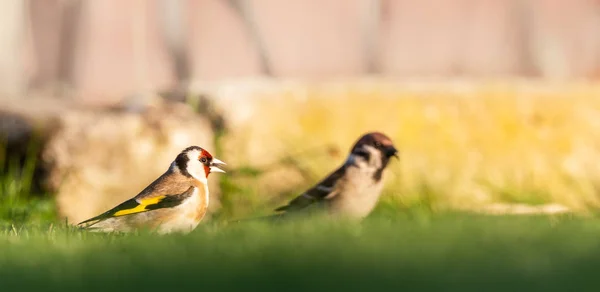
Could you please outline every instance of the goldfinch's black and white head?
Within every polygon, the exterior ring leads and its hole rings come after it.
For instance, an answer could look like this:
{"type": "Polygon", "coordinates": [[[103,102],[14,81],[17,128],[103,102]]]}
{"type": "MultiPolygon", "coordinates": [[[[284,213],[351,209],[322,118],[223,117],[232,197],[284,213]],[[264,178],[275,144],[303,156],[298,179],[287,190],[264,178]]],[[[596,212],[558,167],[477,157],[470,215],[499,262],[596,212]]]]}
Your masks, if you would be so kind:
{"type": "Polygon", "coordinates": [[[210,173],[215,172],[220,172],[224,173],[225,171],[219,168],[220,165],[225,165],[225,163],[218,159],[213,157],[209,152],[197,146],[190,146],[182,151],[176,158],[171,167],[175,170],[177,170],[187,177],[192,177],[200,181],[206,181],[210,173]]]}

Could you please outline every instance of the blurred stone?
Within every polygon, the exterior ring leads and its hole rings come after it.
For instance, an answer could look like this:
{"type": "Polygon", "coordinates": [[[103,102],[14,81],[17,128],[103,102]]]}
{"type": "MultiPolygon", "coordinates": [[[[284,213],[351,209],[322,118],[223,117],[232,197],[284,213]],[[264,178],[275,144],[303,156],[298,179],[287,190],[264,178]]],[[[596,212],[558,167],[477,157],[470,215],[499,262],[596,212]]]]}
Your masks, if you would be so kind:
{"type": "MultiPolygon", "coordinates": [[[[49,106],[46,111],[22,101],[19,106],[9,107],[13,115],[26,117],[25,120],[34,120],[33,124],[52,126],[38,128],[45,138],[41,154],[42,165],[47,174],[44,184],[47,190],[56,194],[59,214],[74,223],[103,212],[121,202],[134,196],[165,171],[178,153],[189,145],[198,145],[214,153],[214,139],[209,120],[197,114],[185,104],[177,103],[156,102],[149,104],[142,110],[129,111],[127,104],[120,108],[75,107],[64,103],[61,109],[49,106]]],[[[218,177],[210,179],[211,200],[210,211],[218,207],[218,177]]]]}

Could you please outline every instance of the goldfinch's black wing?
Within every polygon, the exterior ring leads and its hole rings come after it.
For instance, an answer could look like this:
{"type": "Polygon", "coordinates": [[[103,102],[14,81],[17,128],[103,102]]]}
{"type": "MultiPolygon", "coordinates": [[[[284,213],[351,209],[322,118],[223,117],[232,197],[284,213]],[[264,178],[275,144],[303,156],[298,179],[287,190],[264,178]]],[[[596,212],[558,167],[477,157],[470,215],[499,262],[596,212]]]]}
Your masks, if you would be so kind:
{"type": "Polygon", "coordinates": [[[129,215],[144,212],[165,208],[171,208],[177,206],[192,195],[194,191],[194,187],[190,186],[187,190],[179,194],[172,194],[141,198],[133,198],[124,202],[100,215],[97,216],[78,223],[78,227],[87,223],[91,223],[84,227],[89,227],[96,223],[109,218],[129,215]]]}
{"type": "Polygon", "coordinates": [[[332,173],[327,177],[312,188],[308,190],[288,203],[287,205],[279,207],[274,211],[293,211],[297,210],[302,209],[314,203],[333,197],[336,193],[335,186],[339,180],[343,177],[347,167],[347,165],[344,165],[332,173]]]}

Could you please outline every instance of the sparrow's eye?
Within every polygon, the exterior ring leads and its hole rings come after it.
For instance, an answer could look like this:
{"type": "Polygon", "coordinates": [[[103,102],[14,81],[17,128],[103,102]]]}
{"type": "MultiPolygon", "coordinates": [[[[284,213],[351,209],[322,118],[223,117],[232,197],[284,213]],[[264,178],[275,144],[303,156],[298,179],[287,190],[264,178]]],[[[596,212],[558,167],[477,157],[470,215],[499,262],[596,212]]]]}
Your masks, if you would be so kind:
{"type": "Polygon", "coordinates": [[[206,163],[207,162],[207,158],[205,157],[203,157],[199,160],[203,163],[206,163]]]}
{"type": "Polygon", "coordinates": [[[378,148],[382,147],[382,144],[379,142],[375,142],[375,146],[378,148]]]}

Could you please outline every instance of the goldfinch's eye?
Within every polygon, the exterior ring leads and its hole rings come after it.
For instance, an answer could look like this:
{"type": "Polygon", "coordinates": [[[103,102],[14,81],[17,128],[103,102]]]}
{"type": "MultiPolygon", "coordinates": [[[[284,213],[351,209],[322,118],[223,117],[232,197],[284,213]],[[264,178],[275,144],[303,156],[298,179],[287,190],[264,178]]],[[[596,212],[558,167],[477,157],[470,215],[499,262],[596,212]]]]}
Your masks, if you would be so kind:
{"type": "Polygon", "coordinates": [[[203,163],[206,163],[207,161],[208,160],[204,157],[203,157],[199,160],[203,163]]]}

